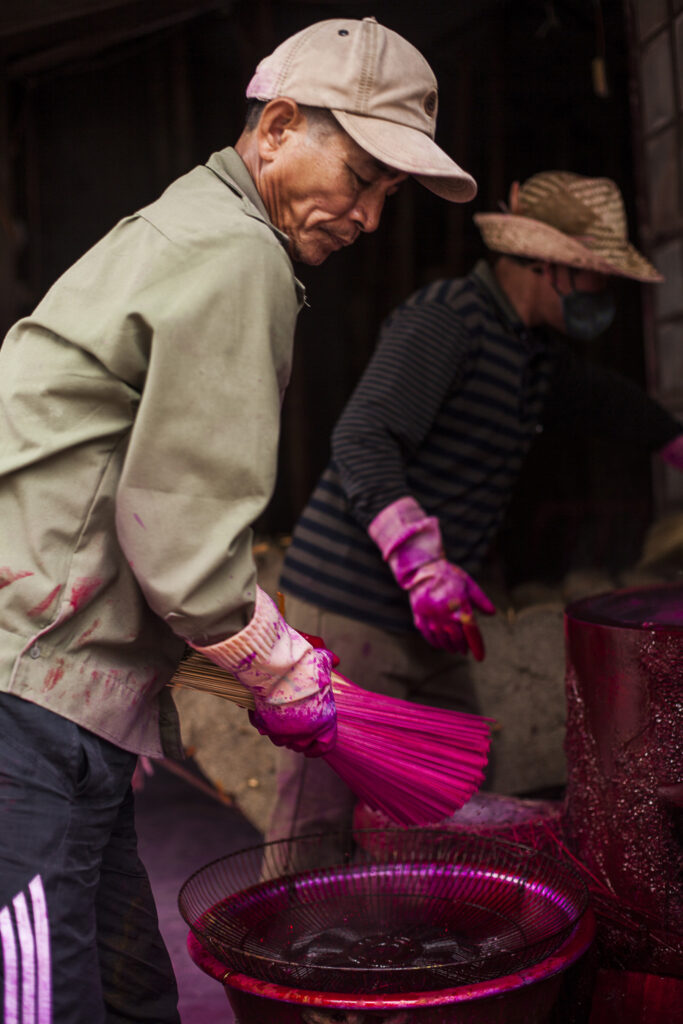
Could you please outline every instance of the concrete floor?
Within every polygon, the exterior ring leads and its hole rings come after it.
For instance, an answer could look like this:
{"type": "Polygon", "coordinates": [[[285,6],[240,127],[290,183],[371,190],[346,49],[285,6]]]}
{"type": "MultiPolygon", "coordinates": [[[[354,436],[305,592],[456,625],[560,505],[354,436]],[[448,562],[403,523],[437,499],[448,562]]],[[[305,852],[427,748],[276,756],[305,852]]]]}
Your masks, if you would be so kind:
{"type": "Polygon", "coordinates": [[[187,927],[178,910],[177,899],[182,884],[195,870],[217,858],[261,841],[261,835],[240,813],[200,791],[189,782],[169,772],[163,765],[156,764],[153,775],[146,777],[144,787],[136,793],[136,813],[140,855],[148,871],[158,908],[161,930],[172,959],[178,983],[180,1016],[183,1024],[233,1024],[234,1018],[222,986],[202,972],[190,959],[186,949],[187,927]]]}

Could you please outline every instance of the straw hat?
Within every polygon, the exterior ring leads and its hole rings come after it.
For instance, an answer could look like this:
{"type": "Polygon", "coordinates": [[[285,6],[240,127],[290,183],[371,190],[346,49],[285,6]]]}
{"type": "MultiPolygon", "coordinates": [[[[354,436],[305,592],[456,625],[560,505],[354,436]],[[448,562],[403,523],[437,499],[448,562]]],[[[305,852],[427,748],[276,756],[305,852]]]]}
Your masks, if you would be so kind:
{"type": "Polygon", "coordinates": [[[474,218],[488,248],[498,252],[546,261],[644,281],[663,281],[663,276],[628,242],[626,217],[621,193],[613,181],[606,178],[592,178],[564,171],[550,171],[536,174],[521,185],[516,181],[511,188],[507,213],[476,213],[474,218]]]}

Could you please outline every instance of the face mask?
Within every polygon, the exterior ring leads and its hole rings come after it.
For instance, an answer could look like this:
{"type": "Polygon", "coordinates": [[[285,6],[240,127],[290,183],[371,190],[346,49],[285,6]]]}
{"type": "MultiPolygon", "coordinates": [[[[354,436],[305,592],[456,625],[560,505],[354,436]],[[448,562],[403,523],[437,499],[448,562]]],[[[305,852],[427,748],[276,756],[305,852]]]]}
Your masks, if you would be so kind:
{"type": "Polygon", "coordinates": [[[562,310],[565,327],[568,335],[573,338],[586,341],[593,340],[605,331],[613,322],[616,311],[616,304],[615,295],[607,289],[596,293],[573,290],[566,295],[562,296],[562,310]]]}
{"type": "Polygon", "coordinates": [[[553,268],[552,284],[554,289],[560,296],[562,304],[562,311],[566,332],[572,338],[585,341],[593,340],[606,330],[612,324],[616,311],[616,299],[614,293],[608,288],[598,292],[581,291],[574,287],[575,272],[570,270],[571,291],[563,295],[556,286],[556,268],[553,268]]]}

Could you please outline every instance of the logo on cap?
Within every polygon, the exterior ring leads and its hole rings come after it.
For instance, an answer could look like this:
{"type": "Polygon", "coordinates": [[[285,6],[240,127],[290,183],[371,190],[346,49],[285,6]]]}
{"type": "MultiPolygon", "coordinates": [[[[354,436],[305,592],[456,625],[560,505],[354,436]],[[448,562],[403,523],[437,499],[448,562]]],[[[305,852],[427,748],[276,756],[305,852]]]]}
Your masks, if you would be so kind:
{"type": "Polygon", "coordinates": [[[437,102],[437,94],[436,90],[431,90],[425,97],[423,103],[424,110],[429,117],[434,116],[437,102]]]}

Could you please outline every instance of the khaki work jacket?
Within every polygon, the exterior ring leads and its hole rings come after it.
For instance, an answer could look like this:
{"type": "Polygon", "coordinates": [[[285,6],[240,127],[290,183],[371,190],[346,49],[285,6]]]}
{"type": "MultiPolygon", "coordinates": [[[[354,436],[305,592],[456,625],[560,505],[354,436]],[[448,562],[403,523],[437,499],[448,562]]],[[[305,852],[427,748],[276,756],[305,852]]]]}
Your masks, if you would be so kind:
{"type": "Polygon", "coordinates": [[[285,248],[286,239],[271,223],[249,173],[234,149],[225,149],[172,184],[157,201],[120,222],[59,279],[31,315],[13,326],[0,350],[0,689],[44,706],[128,750],[151,756],[179,754],[176,714],[166,686],[184,650],[184,637],[203,644],[227,638],[246,625],[252,615],[256,579],[250,526],[267,504],[274,488],[281,399],[289,378],[295,321],[304,296],[285,248]]]}

